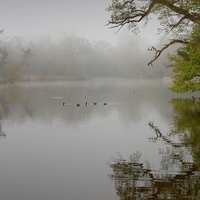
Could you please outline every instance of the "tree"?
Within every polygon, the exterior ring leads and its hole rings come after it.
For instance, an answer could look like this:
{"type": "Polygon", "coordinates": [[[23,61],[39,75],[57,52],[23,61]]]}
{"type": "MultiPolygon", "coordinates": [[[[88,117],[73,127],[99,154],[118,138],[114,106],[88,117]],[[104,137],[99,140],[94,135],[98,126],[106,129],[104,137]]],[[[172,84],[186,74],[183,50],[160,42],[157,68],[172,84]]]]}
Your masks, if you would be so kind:
{"type": "Polygon", "coordinates": [[[10,61],[9,60],[8,65],[6,69],[6,81],[10,83],[12,83],[16,81],[19,81],[21,78],[23,71],[23,64],[22,66],[21,62],[10,61]]]}
{"type": "Polygon", "coordinates": [[[138,36],[126,34],[123,34],[119,37],[115,52],[116,55],[115,56],[116,62],[117,60],[116,66],[120,75],[127,77],[133,77],[137,78],[142,76],[144,75],[142,70],[145,70],[143,69],[144,63],[144,57],[142,54],[143,48],[143,44],[144,44],[141,38],[138,36]]]}
{"type": "Polygon", "coordinates": [[[66,37],[62,40],[62,51],[64,52],[66,60],[65,63],[67,64],[66,69],[66,76],[71,78],[74,77],[81,76],[84,74],[85,68],[86,58],[88,53],[90,53],[91,49],[91,45],[88,39],[87,39],[83,37],[79,37],[74,34],[71,34],[71,35],[64,36],[66,37]]]}
{"type": "Polygon", "coordinates": [[[173,81],[173,85],[170,89],[175,92],[179,92],[182,93],[192,91],[196,91],[200,90],[200,25],[196,24],[193,29],[193,30],[189,39],[189,43],[184,46],[185,47],[180,47],[177,52],[178,55],[171,55],[170,53],[168,57],[170,61],[174,62],[173,67],[173,71],[176,75],[174,80],[173,81]]]}
{"type": "Polygon", "coordinates": [[[129,29],[136,33],[139,31],[139,26],[140,22],[148,23],[152,15],[156,15],[158,20],[160,21],[161,28],[159,28],[158,33],[163,33],[167,34],[171,33],[173,37],[170,42],[166,44],[159,50],[153,46],[149,50],[155,52],[154,58],[147,64],[150,65],[160,56],[162,52],[170,46],[174,44],[180,43],[186,45],[189,41],[189,36],[191,31],[196,24],[200,24],[200,0],[112,0],[112,3],[108,6],[107,11],[111,13],[110,19],[107,25],[111,26],[111,28],[116,28],[120,29],[127,24],[129,29]]]}
{"type": "Polygon", "coordinates": [[[29,67],[29,59],[33,56],[31,55],[35,55],[31,52],[33,51],[29,48],[26,50],[25,50],[22,48],[23,53],[22,58],[23,58],[22,63],[24,65],[29,67]]]}
{"type": "MultiPolygon", "coordinates": [[[[3,79],[4,77],[4,69],[5,65],[7,62],[7,61],[9,54],[6,49],[4,49],[0,48],[0,67],[2,67],[3,73],[3,79]]],[[[1,29],[0,34],[3,34],[3,30],[2,31],[1,29]]]]}
{"type": "Polygon", "coordinates": [[[200,115],[200,98],[191,97],[193,98],[188,98],[184,99],[180,98],[175,98],[170,101],[170,102],[173,106],[174,114],[175,112],[174,118],[173,129],[171,132],[172,135],[176,135],[178,133],[183,135],[185,136],[181,136],[187,144],[192,144],[191,147],[192,153],[195,161],[200,164],[200,133],[199,135],[200,129],[200,125],[199,121],[200,115]]]}
{"type": "Polygon", "coordinates": [[[113,57],[117,58],[114,55],[114,48],[110,43],[105,40],[101,40],[99,41],[93,41],[91,45],[91,51],[90,51],[86,65],[86,76],[93,77],[107,77],[111,76],[116,75],[116,67],[115,63],[112,62],[114,61],[113,57]]]}
{"type": "Polygon", "coordinates": [[[198,163],[192,162],[188,162],[186,156],[188,153],[189,148],[181,145],[179,147],[176,142],[175,144],[171,144],[171,148],[166,146],[166,150],[160,148],[160,152],[161,158],[159,168],[158,170],[155,169],[155,165],[151,166],[151,161],[146,160],[144,163],[140,162],[142,157],[142,153],[138,152],[134,153],[130,156],[129,160],[124,159],[120,154],[116,157],[114,157],[112,163],[109,163],[109,167],[112,169],[112,173],[108,175],[114,185],[116,190],[116,194],[120,197],[119,199],[127,200],[146,199],[199,199],[200,195],[199,190],[200,181],[199,176],[197,173],[192,173],[196,170],[198,172],[198,163]],[[180,186],[184,186],[181,189],[180,186]]]}
{"type": "Polygon", "coordinates": [[[3,79],[4,77],[5,65],[7,62],[8,57],[10,53],[8,53],[6,49],[1,49],[0,47],[0,67],[2,67],[3,73],[3,79]]]}

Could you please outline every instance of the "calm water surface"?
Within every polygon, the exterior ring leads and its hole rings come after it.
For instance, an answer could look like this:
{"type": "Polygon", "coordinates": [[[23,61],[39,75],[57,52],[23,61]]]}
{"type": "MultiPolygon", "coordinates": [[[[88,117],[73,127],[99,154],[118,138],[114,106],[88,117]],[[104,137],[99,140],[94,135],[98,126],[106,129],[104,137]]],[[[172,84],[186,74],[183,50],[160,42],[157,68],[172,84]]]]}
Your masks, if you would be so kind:
{"type": "Polygon", "coordinates": [[[42,82],[20,83],[0,87],[0,183],[0,200],[82,200],[157,199],[200,199],[200,112],[199,93],[180,95],[174,94],[167,89],[170,84],[158,81],[109,80],[105,79],[79,82],[42,82]],[[63,107],[63,102],[68,104],[63,107]],[[104,101],[108,105],[103,105],[104,101]]]}

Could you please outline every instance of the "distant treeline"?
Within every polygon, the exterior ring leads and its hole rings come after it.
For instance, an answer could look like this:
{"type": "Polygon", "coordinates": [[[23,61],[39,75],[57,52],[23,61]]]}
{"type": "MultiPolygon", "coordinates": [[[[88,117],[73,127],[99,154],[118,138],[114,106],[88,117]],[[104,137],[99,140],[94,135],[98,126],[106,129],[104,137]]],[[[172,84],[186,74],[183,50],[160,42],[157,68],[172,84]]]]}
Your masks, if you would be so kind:
{"type": "Polygon", "coordinates": [[[140,78],[162,78],[162,77],[171,75],[171,69],[166,67],[167,63],[166,54],[161,57],[152,68],[146,65],[153,55],[152,52],[147,51],[148,46],[145,40],[140,37],[133,34],[127,34],[119,36],[117,45],[115,47],[105,40],[97,41],[90,41],[89,39],[73,34],[63,35],[63,38],[59,42],[53,41],[49,35],[44,36],[39,39],[31,40],[27,41],[23,36],[15,36],[11,37],[1,36],[0,40],[1,42],[0,46],[1,50],[0,73],[1,81],[7,81],[12,82],[20,80],[55,80],[84,79],[96,77],[117,77],[140,78]]]}

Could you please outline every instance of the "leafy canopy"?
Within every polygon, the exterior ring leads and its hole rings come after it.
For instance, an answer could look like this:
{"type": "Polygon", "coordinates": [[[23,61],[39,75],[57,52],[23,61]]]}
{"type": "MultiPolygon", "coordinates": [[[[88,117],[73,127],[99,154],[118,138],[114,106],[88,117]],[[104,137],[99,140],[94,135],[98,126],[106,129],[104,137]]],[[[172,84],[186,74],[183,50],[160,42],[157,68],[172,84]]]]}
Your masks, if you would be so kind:
{"type": "Polygon", "coordinates": [[[176,75],[174,80],[173,81],[173,85],[170,89],[175,92],[179,92],[182,93],[192,91],[196,91],[200,90],[200,25],[196,24],[193,29],[190,36],[189,41],[184,47],[180,47],[177,51],[177,55],[173,55],[169,54],[168,57],[170,61],[174,62],[173,67],[173,71],[176,75]]]}
{"type": "Polygon", "coordinates": [[[176,134],[178,133],[182,135],[182,137],[186,143],[191,144],[191,148],[194,159],[196,162],[200,163],[200,133],[199,135],[200,129],[200,125],[199,121],[200,117],[200,99],[192,97],[191,99],[186,98],[186,99],[179,98],[173,99],[169,102],[173,105],[174,114],[175,112],[174,118],[173,129],[170,134],[176,134]]]}
{"type": "Polygon", "coordinates": [[[139,25],[142,21],[145,25],[148,23],[152,16],[156,16],[160,23],[160,28],[158,29],[158,33],[166,33],[164,34],[172,33],[172,38],[168,44],[164,45],[161,50],[157,50],[155,47],[151,48],[151,51],[155,51],[155,57],[147,64],[150,65],[159,57],[163,50],[176,43],[187,44],[191,30],[192,30],[195,24],[199,24],[200,16],[200,0],[113,0],[106,10],[111,13],[110,18],[107,25],[108,25],[112,28],[118,28],[119,31],[123,26],[127,25],[129,29],[136,33],[139,32],[139,25]]]}
{"type": "Polygon", "coordinates": [[[149,50],[155,52],[154,58],[147,64],[151,66],[153,62],[158,59],[162,52],[170,46],[177,43],[185,45],[177,50],[177,55],[168,55],[169,60],[174,63],[173,67],[173,71],[175,75],[174,84],[171,88],[172,91],[184,93],[184,92],[200,90],[200,0],[112,0],[112,3],[108,6],[107,10],[111,13],[110,19],[107,25],[111,26],[111,28],[116,28],[120,29],[127,24],[129,29],[136,33],[139,31],[139,25],[142,21],[145,24],[147,24],[151,18],[151,16],[156,16],[160,23],[160,28],[158,29],[158,33],[163,33],[167,34],[171,33],[171,39],[168,44],[166,44],[159,50],[152,46],[149,50]]]}

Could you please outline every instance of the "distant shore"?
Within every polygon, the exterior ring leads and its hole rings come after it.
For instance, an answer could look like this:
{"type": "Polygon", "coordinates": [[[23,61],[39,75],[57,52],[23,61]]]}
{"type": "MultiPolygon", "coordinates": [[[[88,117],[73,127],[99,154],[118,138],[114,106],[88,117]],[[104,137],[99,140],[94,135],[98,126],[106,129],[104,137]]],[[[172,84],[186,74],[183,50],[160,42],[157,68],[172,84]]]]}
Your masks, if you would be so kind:
{"type": "Polygon", "coordinates": [[[173,78],[171,77],[164,77],[163,80],[165,82],[172,82],[173,80],[173,78]]]}

